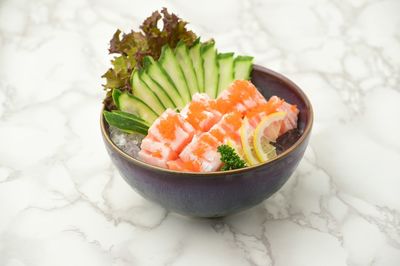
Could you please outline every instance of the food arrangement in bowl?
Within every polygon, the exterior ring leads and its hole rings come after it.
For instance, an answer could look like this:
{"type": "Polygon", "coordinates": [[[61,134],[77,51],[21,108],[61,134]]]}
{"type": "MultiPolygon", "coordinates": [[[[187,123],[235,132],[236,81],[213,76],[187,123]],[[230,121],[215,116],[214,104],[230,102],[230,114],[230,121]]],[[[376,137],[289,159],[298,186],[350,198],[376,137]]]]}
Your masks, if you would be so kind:
{"type": "Polygon", "coordinates": [[[164,9],[160,12],[156,11],[144,21],[139,31],[123,34],[118,30],[110,41],[110,53],[118,55],[112,60],[112,67],[103,76],[106,80],[105,87],[107,91],[101,122],[103,136],[112,159],[126,180],[145,197],[158,202],[170,209],[186,214],[198,216],[219,216],[248,207],[267,197],[279,188],[293,171],[304,153],[312,123],[312,111],[308,100],[298,87],[285,78],[276,73],[253,64],[253,58],[228,52],[220,53],[214,40],[203,41],[186,27],[186,22],[164,9]],[[240,189],[239,182],[243,185],[242,191],[253,190],[254,195],[233,196],[228,194],[240,189]],[[259,189],[253,188],[264,179],[259,189]],[[242,181],[252,177],[256,180],[242,181]],[[212,205],[211,200],[219,200],[212,205]],[[250,185],[246,190],[246,181],[250,185]]]}

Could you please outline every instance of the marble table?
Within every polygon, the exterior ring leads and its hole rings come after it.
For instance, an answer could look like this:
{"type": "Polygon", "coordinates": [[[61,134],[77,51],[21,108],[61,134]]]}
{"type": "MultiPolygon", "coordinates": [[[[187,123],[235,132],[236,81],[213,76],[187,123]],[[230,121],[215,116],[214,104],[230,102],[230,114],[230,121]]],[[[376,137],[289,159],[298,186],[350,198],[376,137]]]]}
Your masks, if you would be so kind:
{"type": "Polygon", "coordinates": [[[400,1],[327,0],[287,1],[236,0],[168,1],[132,1],[2,0],[0,4],[0,266],[41,266],[216,265],[241,266],[354,265],[395,266],[400,264],[400,85],[400,1]],[[126,184],[111,163],[102,142],[99,129],[100,104],[103,94],[100,76],[109,67],[108,42],[116,28],[127,30],[138,25],[149,13],[165,5],[192,23],[190,27],[205,38],[214,37],[220,50],[254,55],[256,62],[286,75],[302,87],[312,101],[315,111],[315,123],[309,147],[297,170],[286,185],[272,197],[250,210],[222,219],[193,219],[174,214],[142,198],[126,184]]]}

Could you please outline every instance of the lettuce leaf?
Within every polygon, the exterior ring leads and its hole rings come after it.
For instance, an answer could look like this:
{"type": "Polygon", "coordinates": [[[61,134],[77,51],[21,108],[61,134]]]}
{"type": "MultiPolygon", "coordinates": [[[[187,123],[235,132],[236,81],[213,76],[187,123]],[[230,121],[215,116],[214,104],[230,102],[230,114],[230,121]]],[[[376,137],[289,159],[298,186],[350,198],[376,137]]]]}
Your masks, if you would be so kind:
{"type": "Polygon", "coordinates": [[[116,109],[110,99],[111,91],[117,88],[123,91],[131,91],[130,76],[133,70],[142,68],[144,57],[149,55],[158,60],[163,46],[167,44],[172,48],[176,47],[179,41],[183,41],[186,45],[190,46],[196,41],[197,37],[194,33],[186,28],[187,23],[174,14],[168,12],[167,8],[162,8],[161,12],[157,11],[153,12],[151,16],[146,19],[140,27],[141,31],[132,31],[128,33],[123,33],[118,29],[110,40],[109,53],[117,55],[111,61],[112,66],[101,76],[107,80],[103,86],[107,92],[106,98],[104,102],[108,110],[116,109]],[[162,18],[162,28],[159,27],[159,23],[162,18]]]}

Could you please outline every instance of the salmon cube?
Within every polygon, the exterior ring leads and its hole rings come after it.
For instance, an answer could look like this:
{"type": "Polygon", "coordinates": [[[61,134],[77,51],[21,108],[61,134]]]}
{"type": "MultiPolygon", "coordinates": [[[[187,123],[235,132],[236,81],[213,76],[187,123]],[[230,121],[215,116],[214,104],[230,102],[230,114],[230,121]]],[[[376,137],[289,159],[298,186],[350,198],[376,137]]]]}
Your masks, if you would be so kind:
{"type": "Polygon", "coordinates": [[[244,113],[247,109],[247,108],[242,102],[241,104],[241,99],[232,95],[232,91],[228,89],[224,91],[223,91],[220,95],[216,101],[216,109],[222,114],[224,114],[233,111],[231,110],[235,110],[244,113]]]}
{"type": "Polygon", "coordinates": [[[205,93],[195,93],[192,97],[192,101],[199,102],[201,102],[205,104],[209,104],[209,101],[213,100],[209,97],[209,95],[205,93]]]}
{"type": "Polygon", "coordinates": [[[221,142],[210,134],[211,133],[206,132],[194,137],[190,144],[185,147],[180,154],[179,157],[183,162],[191,162],[199,167],[199,171],[204,172],[208,172],[217,170],[221,166],[220,155],[217,149],[221,142]]]}
{"type": "Polygon", "coordinates": [[[283,123],[280,121],[275,121],[277,122],[273,122],[270,126],[267,127],[263,133],[263,134],[267,140],[271,142],[275,142],[278,137],[279,137],[281,128],[283,123]]]}
{"type": "Polygon", "coordinates": [[[204,94],[196,93],[193,97],[192,101],[185,106],[182,111],[181,114],[187,122],[189,122],[193,128],[199,132],[204,132],[208,131],[211,127],[213,125],[220,119],[221,115],[217,110],[213,109],[214,104],[210,103],[212,102],[208,95],[204,94]]]}
{"type": "Polygon", "coordinates": [[[258,106],[254,108],[249,110],[246,114],[250,124],[255,128],[262,119],[262,118],[274,112],[283,111],[281,112],[286,112],[286,117],[282,122],[280,126],[276,125],[269,128],[269,132],[265,132],[266,137],[272,141],[276,140],[276,131],[279,131],[279,136],[285,133],[289,130],[293,129],[297,127],[297,123],[298,115],[299,111],[296,106],[288,103],[276,96],[272,96],[267,103],[258,106]]]}
{"type": "Polygon", "coordinates": [[[272,96],[269,100],[268,102],[259,105],[254,108],[251,109],[246,112],[246,116],[248,119],[251,126],[256,127],[258,124],[262,119],[264,117],[272,113],[277,111],[278,107],[282,105],[284,101],[280,99],[280,98],[276,96],[272,96]]]}
{"type": "Polygon", "coordinates": [[[147,136],[149,137],[144,138],[141,144],[141,149],[149,152],[154,155],[167,160],[172,160],[177,158],[178,154],[165,144],[160,142],[156,140],[151,136],[147,136]]]}
{"type": "Polygon", "coordinates": [[[212,127],[209,132],[210,134],[221,142],[223,142],[226,137],[227,133],[221,126],[218,122],[217,124],[212,127]]]}
{"type": "Polygon", "coordinates": [[[240,128],[242,124],[242,116],[240,112],[232,112],[225,114],[220,123],[223,127],[232,132],[238,131],[240,128]]]}
{"type": "Polygon", "coordinates": [[[248,98],[248,99],[243,100],[243,104],[246,108],[247,110],[255,107],[259,105],[259,103],[253,99],[252,98],[248,98]]]}
{"type": "Polygon", "coordinates": [[[225,139],[229,138],[235,140],[235,142],[239,140],[240,139],[239,130],[242,124],[242,116],[240,112],[231,112],[224,115],[223,116],[220,121],[211,128],[209,132],[212,136],[216,138],[221,142],[225,142],[225,139]]]}
{"type": "Polygon", "coordinates": [[[139,153],[139,158],[143,161],[152,165],[158,166],[160,167],[167,168],[167,161],[176,159],[178,156],[178,154],[165,144],[158,141],[151,135],[147,135],[143,140],[141,144],[141,150],[139,153]]]}
{"type": "Polygon", "coordinates": [[[199,172],[199,167],[193,163],[186,163],[181,160],[182,159],[178,159],[176,160],[169,161],[168,160],[167,165],[170,170],[182,171],[189,172],[199,172]]]}
{"type": "Polygon", "coordinates": [[[296,128],[297,126],[298,115],[299,111],[295,105],[291,105],[285,102],[276,110],[286,112],[286,116],[282,123],[280,130],[280,133],[281,135],[292,129],[296,128]]]}
{"type": "Polygon", "coordinates": [[[220,159],[220,153],[218,152],[216,152],[215,156],[215,160],[209,161],[204,161],[204,159],[201,163],[201,172],[210,172],[217,171],[222,165],[222,163],[220,159]]]}
{"type": "Polygon", "coordinates": [[[246,80],[238,80],[234,82],[234,89],[236,89],[242,98],[243,99],[243,103],[247,104],[244,102],[248,100],[250,101],[246,103],[254,105],[254,103],[257,105],[264,104],[267,102],[265,98],[251,82],[246,80]]]}
{"type": "Polygon", "coordinates": [[[162,158],[155,156],[151,153],[145,150],[140,150],[138,154],[139,155],[139,159],[142,161],[152,165],[164,168],[167,168],[167,161],[169,161],[165,158],[162,158]]]}
{"type": "Polygon", "coordinates": [[[194,129],[187,123],[184,120],[180,115],[171,109],[167,109],[152,125],[149,129],[149,134],[155,139],[160,142],[164,143],[174,151],[174,152],[179,153],[191,140],[194,134],[194,129]]]}
{"type": "Polygon", "coordinates": [[[186,169],[184,164],[182,160],[178,159],[176,160],[169,161],[168,160],[167,165],[170,170],[181,171],[185,171],[186,169]]]}
{"type": "Polygon", "coordinates": [[[186,131],[184,132],[188,133],[191,138],[192,138],[195,133],[195,130],[192,125],[183,119],[182,120],[182,128],[186,131]]]}
{"type": "Polygon", "coordinates": [[[233,110],[240,111],[238,112],[244,113],[248,110],[257,106],[261,104],[265,104],[267,102],[263,96],[251,82],[244,80],[235,80],[229,88],[221,93],[217,100],[217,107],[220,112],[224,114],[233,110]]]}

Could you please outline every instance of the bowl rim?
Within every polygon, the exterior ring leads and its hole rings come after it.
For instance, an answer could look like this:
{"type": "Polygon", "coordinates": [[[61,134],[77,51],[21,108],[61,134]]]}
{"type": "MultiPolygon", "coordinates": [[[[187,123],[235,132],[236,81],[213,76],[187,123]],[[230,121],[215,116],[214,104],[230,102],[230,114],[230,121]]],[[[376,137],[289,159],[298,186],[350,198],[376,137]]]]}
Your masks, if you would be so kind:
{"type": "Polygon", "coordinates": [[[269,161],[255,165],[243,168],[225,171],[201,172],[187,172],[172,170],[151,165],[136,159],[123,151],[117,146],[114,144],[106,130],[103,112],[105,108],[104,103],[102,107],[100,117],[100,125],[102,134],[108,145],[121,156],[137,166],[146,168],[150,170],[157,171],[161,173],[167,173],[188,176],[203,178],[208,177],[226,176],[226,175],[249,172],[258,168],[271,164],[276,161],[281,160],[288,156],[293,151],[304,142],[311,131],[314,120],[313,108],[310,101],[304,92],[292,81],[283,75],[265,67],[253,63],[253,70],[264,72],[288,84],[293,89],[294,87],[296,95],[300,96],[305,103],[308,111],[307,123],[303,133],[295,143],[275,158],[269,161]]]}

